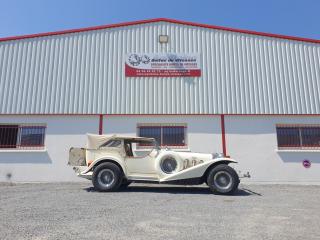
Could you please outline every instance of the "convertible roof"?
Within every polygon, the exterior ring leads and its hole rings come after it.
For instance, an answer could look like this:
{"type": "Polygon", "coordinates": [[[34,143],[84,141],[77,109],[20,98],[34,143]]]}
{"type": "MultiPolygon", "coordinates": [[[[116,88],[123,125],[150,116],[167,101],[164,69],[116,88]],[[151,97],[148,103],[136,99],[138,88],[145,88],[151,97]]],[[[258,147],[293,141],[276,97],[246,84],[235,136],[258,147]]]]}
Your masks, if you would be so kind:
{"type": "Polygon", "coordinates": [[[145,141],[152,141],[155,139],[153,138],[139,137],[127,135],[119,135],[115,134],[111,135],[105,135],[89,134],[88,132],[87,137],[87,148],[95,149],[99,148],[102,144],[112,139],[119,139],[145,141]]]}

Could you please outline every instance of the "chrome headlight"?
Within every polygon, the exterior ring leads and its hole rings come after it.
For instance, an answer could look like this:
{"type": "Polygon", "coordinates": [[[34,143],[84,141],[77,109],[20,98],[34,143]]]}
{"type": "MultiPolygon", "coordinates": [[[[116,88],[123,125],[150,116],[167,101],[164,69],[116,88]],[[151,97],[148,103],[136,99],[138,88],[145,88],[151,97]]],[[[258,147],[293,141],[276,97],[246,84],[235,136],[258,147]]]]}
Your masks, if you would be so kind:
{"type": "Polygon", "coordinates": [[[213,159],[218,158],[222,158],[226,156],[222,153],[212,153],[212,157],[213,159]]]}

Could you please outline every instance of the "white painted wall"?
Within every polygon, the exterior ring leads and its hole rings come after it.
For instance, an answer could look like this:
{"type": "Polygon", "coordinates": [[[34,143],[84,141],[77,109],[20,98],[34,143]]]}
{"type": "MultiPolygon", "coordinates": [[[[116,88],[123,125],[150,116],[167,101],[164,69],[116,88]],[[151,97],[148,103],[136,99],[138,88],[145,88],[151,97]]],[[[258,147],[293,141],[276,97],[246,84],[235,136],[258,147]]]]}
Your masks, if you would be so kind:
{"type": "Polygon", "coordinates": [[[122,134],[137,135],[137,123],[187,123],[187,137],[188,147],[191,151],[198,152],[214,153],[215,152],[222,152],[221,128],[220,123],[220,116],[151,116],[144,117],[130,116],[126,117],[122,116],[104,116],[103,132],[106,134],[114,134],[112,133],[122,134]]]}
{"type": "Polygon", "coordinates": [[[244,181],[257,182],[290,182],[313,183],[320,183],[320,151],[299,151],[295,152],[277,151],[276,124],[320,124],[320,117],[283,117],[261,116],[225,116],[227,151],[230,155],[239,161],[238,169],[249,170],[253,178],[244,181]],[[307,169],[303,167],[302,162],[305,159],[309,159],[312,163],[311,168],[307,169]]]}
{"type": "MultiPolygon", "coordinates": [[[[67,166],[68,155],[68,151],[71,146],[78,147],[86,146],[86,133],[98,133],[99,120],[99,116],[0,116],[0,123],[39,123],[47,125],[45,142],[46,150],[42,152],[12,151],[8,152],[0,149],[0,181],[6,181],[6,173],[12,173],[12,181],[18,182],[31,181],[81,181],[82,179],[76,177],[71,167],[67,166]]],[[[203,152],[221,152],[220,117],[203,117],[199,116],[193,117],[122,117],[112,117],[108,116],[104,118],[104,133],[107,134],[111,133],[137,135],[137,123],[187,123],[188,141],[188,146],[192,151],[203,152]]]]}
{"type": "Polygon", "coordinates": [[[99,120],[99,116],[0,116],[0,123],[43,123],[47,124],[45,144],[46,146],[46,151],[40,152],[27,152],[23,151],[7,152],[0,149],[0,181],[6,181],[6,173],[12,173],[12,181],[81,181],[81,179],[76,176],[71,167],[67,166],[69,148],[72,146],[84,146],[86,142],[86,132],[98,133],[99,120]]]}
{"type": "MultiPolygon", "coordinates": [[[[282,123],[299,124],[320,124],[320,117],[290,117],[252,116],[248,117],[242,116],[225,116],[227,150],[228,154],[239,161],[237,169],[250,171],[252,179],[242,181],[257,182],[295,182],[320,183],[320,151],[306,152],[277,152],[276,124],[282,123]],[[312,162],[311,169],[305,169],[302,165],[303,159],[308,159],[312,162]]],[[[7,172],[12,174],[12,181],[83,181],[76,176],[71,168],[66,165],[68,157],[68,151],[71,146],[80,147],[86,144],[86,133],[98,133],[99,116],[0,116],[0,123],[47,123],[46,140],[46,152],[27,152],[23,151],[7,152],[0,149],[0,181],[5,181],[7,172]]],[[[108,134],[115,133],[137,135],[137,123],[187,123],[188,146],[191,151],[198,152],[222,152],[221,140],[220,117],[204,116],[147,116],[143,117],[131,116],[104,116],[103,123],[103,133],[108,134]]]]}

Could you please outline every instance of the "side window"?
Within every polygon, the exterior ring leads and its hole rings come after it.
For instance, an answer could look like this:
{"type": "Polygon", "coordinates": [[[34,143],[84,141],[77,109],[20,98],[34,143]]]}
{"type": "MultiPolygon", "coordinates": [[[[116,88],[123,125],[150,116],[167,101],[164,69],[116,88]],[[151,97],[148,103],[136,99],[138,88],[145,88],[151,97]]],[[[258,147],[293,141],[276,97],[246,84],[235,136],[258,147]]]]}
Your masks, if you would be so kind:
{"type": "MultiPolygon", "coordinates": [[[[157,144],[161,144],[161,127],[159,126],[142,126],[138,127],[139,132],[138,135],[138,136],[142,137],[153,138],[159,143],[157,144]]],[[[150,146],[153,144],[143,143],[142,143],[138,145],[141,146],[150,146]]]]}
{"type": "Polygon", "coordinates": [[[108,141],[104,144],[100,147],[120,147],[121,145],[121,140],[110,140],[108,141]]]}
{"type": "Polygon", "coordinates": [[[277,130],[277,134],[278,148],[281,149],[290,149],[295,148],[293,149],[314,148],[320,148],[320,126],[310,125],[277,125],[276,130],[277,130]]]}
{"type": "Polygon", "coordinates": [[[302,146],[320,148],[320,125],[319,127],[315,127],[309,126],[311,127],[305,127],[301,128],[301,138],[302,146]]]}
{"type": "Polygon", "coordinates": [[[41,125],[24,125],[4,124],[0,124],[0,148],[4,148],[27,149],[40,149],[44,148],[45,132],[47,126],[41,125]]]}
{"type": "Polygon", "coordinates": [[[300,147],[300,137],[299,128],[293,127],[277,127],[277,133],[278,147],[281,148],[300,147]]]}
{"type": "Polygon", "coordinates": [[[163,128],[162,141],[162,145],[175,146],[185,146],[185,127],[183,126],[164,126],[163,128]]]}
{"type": "MultiPolygon", "coordinates": [[[[155,138],[159,145],[161,146],[182,147],[186,147],[187,145],[186,136],[187,136],[186,132],[187,126],[186,124],[144,124],[140,123],[142,124],[138,124],[138,135],[141,137],[155,138]]],[[[140,145],[138,146],[142,146],[144,145],[140,145]]],[[[143,146],[147,146],[149,145],[145,145],[143,146]]]]}

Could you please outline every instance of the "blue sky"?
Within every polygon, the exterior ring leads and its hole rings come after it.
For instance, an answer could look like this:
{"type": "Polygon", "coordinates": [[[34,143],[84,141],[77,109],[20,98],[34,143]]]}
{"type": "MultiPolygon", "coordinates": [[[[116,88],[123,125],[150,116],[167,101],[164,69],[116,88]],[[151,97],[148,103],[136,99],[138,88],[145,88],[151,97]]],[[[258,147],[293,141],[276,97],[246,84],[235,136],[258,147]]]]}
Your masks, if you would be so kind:
{"type": "Polygon", "coordinates": [[[320,39],[320,0],[75,0],[1,0],[0,11],[0,37],[12,36],[93,26],[106,24],[145,19],[163,17],[229,27],[304,37],[309,38],[320,39]]]}

